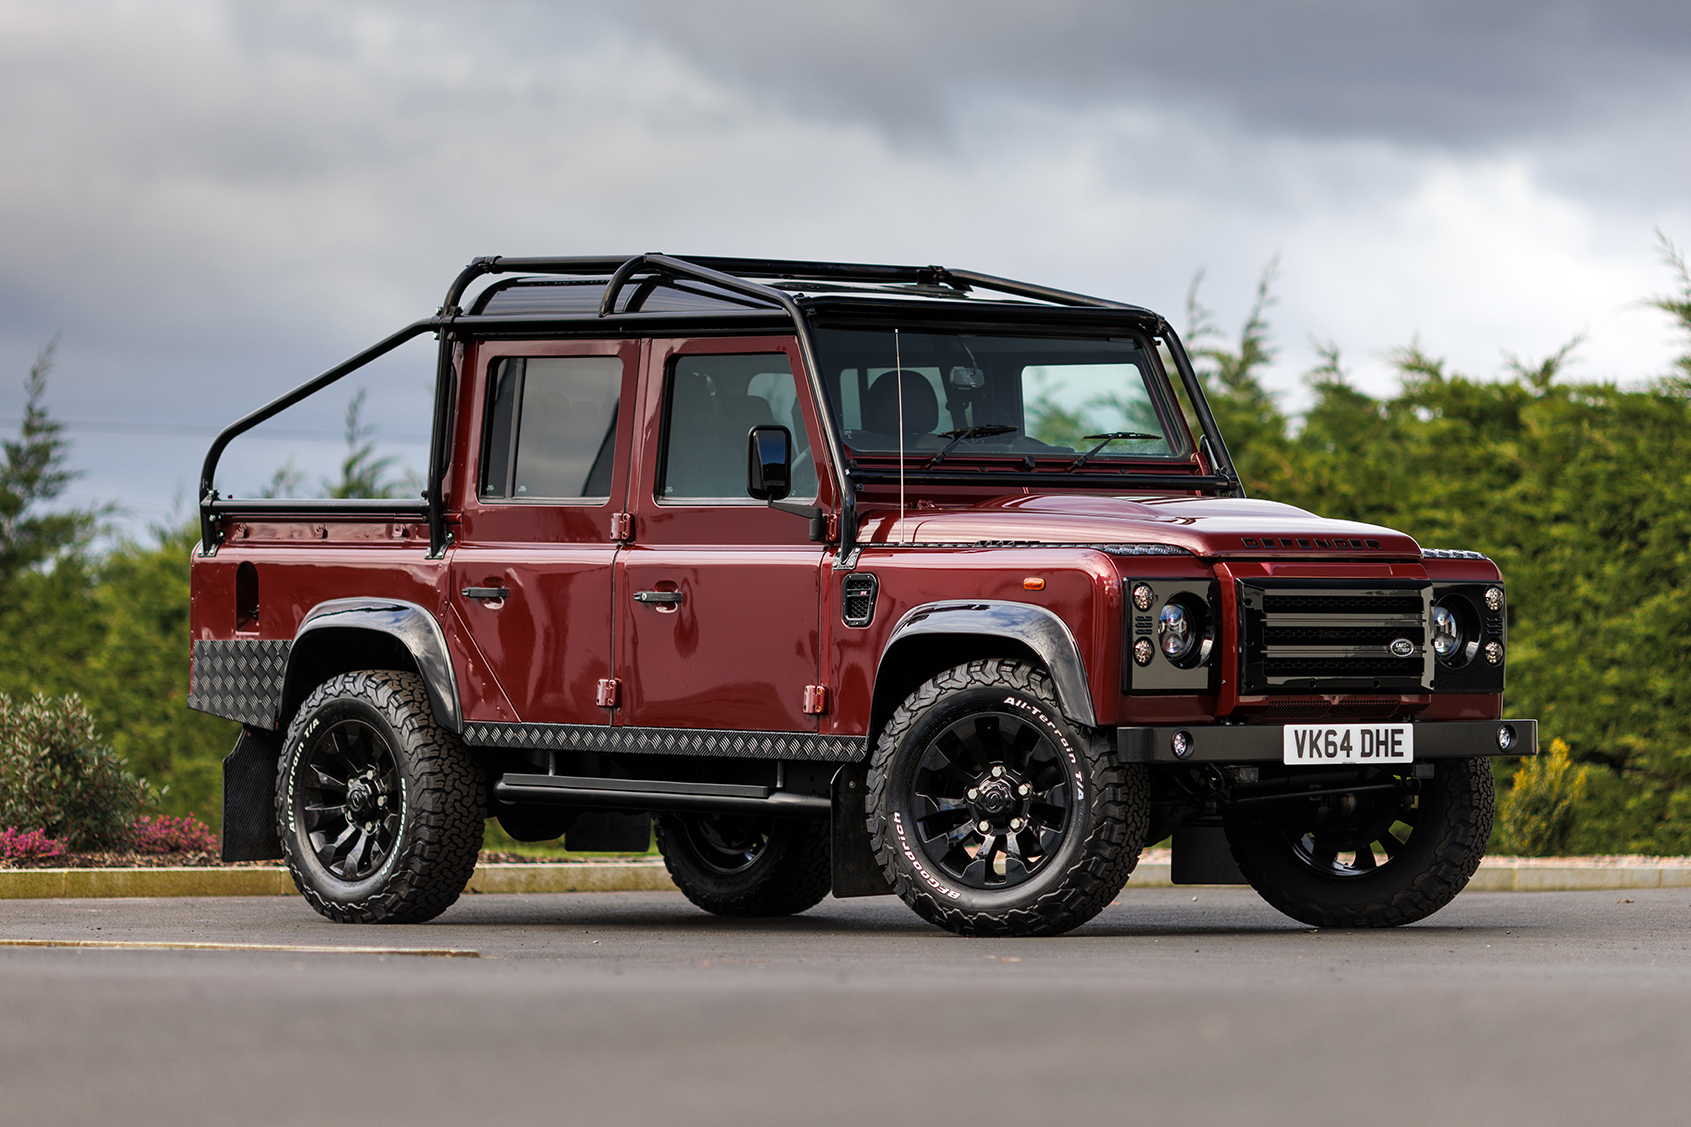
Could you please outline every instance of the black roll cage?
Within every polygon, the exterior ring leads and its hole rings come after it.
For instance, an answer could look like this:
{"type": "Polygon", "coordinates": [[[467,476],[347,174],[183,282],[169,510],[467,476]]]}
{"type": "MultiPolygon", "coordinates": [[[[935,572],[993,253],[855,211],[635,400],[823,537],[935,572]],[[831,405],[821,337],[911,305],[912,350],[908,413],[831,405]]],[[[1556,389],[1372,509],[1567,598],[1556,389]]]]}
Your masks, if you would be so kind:
{"type": "MultiPolygon", "coordinates": [[[[755,279],[920,286],[924,297],[963,295],[976,288],[1064,307],[1131,313],[1154,322],[1154,333],[1165,340],[1198,419],[1214,472],[1208,475],[1133,474],[1131,483],[1148,487],[1213,491],[1221,495],[1243,496],[1242,486],[1199,381],[1179,338],[1165,320],[1136,306],[966,270],[949,268],[708,257],[683,258],[650,253],[627,258],[581,257],[505,258],[497,256],[476,258],[454,279],[437,314],[409,325],[231,424],[216,436],[203,463],[200,484],[201,555],[215,555],[230,515],[351,516],[428,521],[431,557],[439,557],[451,541],[445,526],[442,488],[448,461],[456,349],[463,339],[484,335],[524,335],[546,331],[616,330],[646,335],[665,324],[724,329],[777,317],[789,322],[797,338],[831,459],[841,477],[839,535],[842,560],[855,548],[857,490],[864,485],[883,484],[889,474],[860,470],[848,459],[825,395],[807,311],[790,292],[755,279]],[[418,336],[433,331],[440,342],[426,489],[419,500],[237,499],[220,497],[213,482],[222,452],[233,439],[418,336]],[[596,314],[465,315],[459,304],[469,286],[479,277],[506,273],[550,274],[589,277],[610,275],[596,314]],[[694,280],[769,304],[772,309],[716,312],[615,312],[618,296],[632,279],[641,274],[694,280]]],[[[1056,473],[1032,474],[924,473],[920,480],[990,484],[1070,483],[1071,478],[1097,485],[1097,476],[1056,473]]]]}

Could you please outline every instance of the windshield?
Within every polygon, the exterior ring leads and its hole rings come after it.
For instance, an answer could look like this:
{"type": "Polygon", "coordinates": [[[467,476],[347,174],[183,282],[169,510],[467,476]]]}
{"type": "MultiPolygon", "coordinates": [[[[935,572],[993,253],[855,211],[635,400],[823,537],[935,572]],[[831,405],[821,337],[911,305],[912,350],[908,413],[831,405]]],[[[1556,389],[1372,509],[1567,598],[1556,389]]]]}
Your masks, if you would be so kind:
{"type": "Polygon", "coordinates": [[[1132,459],[1169,459],[1186,454],[1185,436],[1166,422],[1167,395],[1154,391],[1161,376],[1139,341],[1128,339],[1041,337],[968,333],[817,328],[815,341],[826,390],[847,446],[859,453],[898,453],[902,431],[904,452],[955,461],[994,455],[1076,457],[1097,449],[1087,462],[1132,459]]]}

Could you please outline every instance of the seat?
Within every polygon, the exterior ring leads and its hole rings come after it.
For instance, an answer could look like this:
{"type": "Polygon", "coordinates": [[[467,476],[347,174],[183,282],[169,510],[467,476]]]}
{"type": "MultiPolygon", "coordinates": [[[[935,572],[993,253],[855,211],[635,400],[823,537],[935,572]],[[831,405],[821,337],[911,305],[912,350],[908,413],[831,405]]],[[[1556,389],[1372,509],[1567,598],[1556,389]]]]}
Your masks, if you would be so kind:
{"type": "Polygon", "coordinates": [[[866,430],[894,436],[900,434],[899,419],[900,386],[902,385],[903,413],[903,434],[906,440],[934,434],[939,423],[939,404],[929,380],[919,372],[902,369],[886,372],[876,378],[865,396],[862,406],[863,425],[866,430]]]}
{"type": "Polygon", "coordinates": [[[710,394],[702,379],[677,376],[672,399],[669,450],[665,473],[665,496],[680,498],[734,498],[746,496],[747,434],[752,427],[774,422],[768,401],[758,396],[710,394]]]}

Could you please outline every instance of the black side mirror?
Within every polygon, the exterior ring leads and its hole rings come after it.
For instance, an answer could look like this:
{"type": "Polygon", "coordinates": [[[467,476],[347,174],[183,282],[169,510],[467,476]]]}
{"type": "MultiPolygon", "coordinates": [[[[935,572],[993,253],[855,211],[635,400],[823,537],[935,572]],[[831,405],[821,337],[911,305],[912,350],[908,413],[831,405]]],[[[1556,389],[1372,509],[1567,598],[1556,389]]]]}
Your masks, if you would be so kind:
{"type": "Polygon", "coordinates": [[[777,501],[789,496],[791,485],[791,460],[792,440],[789,428],[777,425],[760,425],[751,428],[748,434],[748,467],[747,492],[753,498],[765,501],[777,501]]]}

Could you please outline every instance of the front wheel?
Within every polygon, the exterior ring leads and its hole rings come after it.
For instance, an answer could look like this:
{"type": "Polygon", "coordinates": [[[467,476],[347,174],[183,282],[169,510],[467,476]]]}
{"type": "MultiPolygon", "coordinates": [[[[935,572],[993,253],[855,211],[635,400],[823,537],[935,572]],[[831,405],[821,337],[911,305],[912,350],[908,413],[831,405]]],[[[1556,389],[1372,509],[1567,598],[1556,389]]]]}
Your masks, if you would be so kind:
{"type": "Polygon", "coordinates": [[[922,917],[957,934],[977,936],[1055,935],[1088,921],[1112,901],[1134,869],[1150,819],[1146,768],[1119,762],[1108,743],[1064,719],[1047,673],[1028,662],[993,658],[954,667],[922,685],[896,710],[877,742],[868,776],[869,828],[878,860],[895,891],[922,917]]]}
{"type": "MultiPolygon", "coordinates": [[[[1432,779],[1419,780],[1418,792],[1372,789],[1276,803],[1274,810],[1229,819],[1225,828],[1233,856],[1250,884],[1270,904],[1290,917],[1318,927],[1384,927],[1413,923],[1443,908],[1467,885],[1484,854],[1494,817],[1495,791],[1489,761],[1480,757],[1436,760],[1432,779]]],[[[1378,786],[1382,776],[1361,781],[1378,786]]]]}
{"type": "Polygon", "coordinates": [[[280,759],[277,814],[284,855],[297,887],[314,909],[330,919],[346,923],[421,922],[439,915],[461,895],[473,873],[482,838],[486,810],[482,769],[457,737],[435,723],[424,683],[415,673],[368,671],[336,676],[309,694],[290,726],[280,759]]]}

